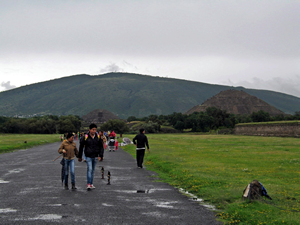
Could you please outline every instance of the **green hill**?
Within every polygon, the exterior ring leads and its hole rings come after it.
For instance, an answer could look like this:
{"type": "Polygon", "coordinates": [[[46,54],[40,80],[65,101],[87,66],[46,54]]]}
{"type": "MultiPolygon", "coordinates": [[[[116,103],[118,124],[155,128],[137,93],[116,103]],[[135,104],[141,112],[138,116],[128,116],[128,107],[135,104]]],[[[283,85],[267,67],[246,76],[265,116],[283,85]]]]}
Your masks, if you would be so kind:
{"type": "Polygon", "coordinates": [[[248,89],[241,87],[232,87],[220,85],[215,85],[190,81],[126,73],[109,73],[107,74],[94,76],[86,75],[76,75],[34,84],[25,86],[0,93],[0,116],[26,116],[52,114],[57,115],[67,115],[72,114],[82,116],[96,109],[106,109],[121,118],[127,118],[130,116],[143,117],[152,114],[170,114],[174,112],[184,112],[196,105],[202,104],[206,100],[224,90],[231,89],[242,90],[263,100],[286,113],[292,114],[296,111],[300,111],[300,98],[285,94],[271,91],[248,89]]]}

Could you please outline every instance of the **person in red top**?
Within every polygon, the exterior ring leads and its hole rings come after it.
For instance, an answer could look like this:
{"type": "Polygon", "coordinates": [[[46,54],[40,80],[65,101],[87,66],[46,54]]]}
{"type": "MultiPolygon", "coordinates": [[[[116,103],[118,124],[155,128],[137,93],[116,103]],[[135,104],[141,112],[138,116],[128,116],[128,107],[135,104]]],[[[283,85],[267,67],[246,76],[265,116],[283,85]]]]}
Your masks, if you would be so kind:
{"type": "Polygon", "coordinates": [[[118,150],[118,141],[116,139],[115,144],[115,150],[118,150]]]}
{"type": "Polygon", "coordinates": [[[116,135],[114,131],[112,131],[109,135],[109,137],[114,139],[116,135]]]}

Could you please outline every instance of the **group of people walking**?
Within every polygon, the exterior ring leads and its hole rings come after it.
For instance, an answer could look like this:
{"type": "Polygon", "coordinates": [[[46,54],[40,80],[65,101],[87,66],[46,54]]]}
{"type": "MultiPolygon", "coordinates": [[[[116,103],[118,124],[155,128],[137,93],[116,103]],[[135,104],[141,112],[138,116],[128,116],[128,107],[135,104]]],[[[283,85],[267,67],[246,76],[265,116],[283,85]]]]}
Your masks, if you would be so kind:
{"type": "MultiPolygon", "coordinates": [[[[95,188],[93,183],[96,165],[97,161],[101,161],[103,160],[106,138],[102,130],[97,134],[97,125],[92,123],[89,127],[89,132],[80,138],[79,150],[78,150],[74,141],[74,133],[68,133],[66,140],[62,142],[58,151],[59,153],[63,155],[65,161],[64,168],[65,175],[64,178],[64,187],[67,191],[69,188],[68,183],[69,167],[70,169],[72,190],[76,190],[75,181],[75,156],[77,157],[79,162],[81,162],[84,153],[87,166],[87,189],[90,190],[95,188]]],[[[136,151],[137,155],[136,156],[137,164],[138,168],[143,168],[143,160],[145,152],[145,144],[147,147],[148,151],[150,151],[148,141],[144,129],[140,129],[140,134],[136,135],[134,139],[133,138],[133,143],[137,146],[136,151]]]]}

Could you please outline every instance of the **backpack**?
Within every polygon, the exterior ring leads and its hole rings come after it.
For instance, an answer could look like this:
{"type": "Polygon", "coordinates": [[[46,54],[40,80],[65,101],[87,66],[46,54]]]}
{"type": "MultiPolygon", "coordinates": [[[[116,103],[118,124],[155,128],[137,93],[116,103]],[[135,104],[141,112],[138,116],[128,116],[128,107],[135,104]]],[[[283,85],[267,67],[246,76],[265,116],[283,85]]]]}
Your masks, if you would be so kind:
{"type": "MultiPolygon", "coordinates": [[[[87,140],[88,136],[88,134],[85,134],[85,142],[87,140]]],[[[99,140],[100,137],[99,132],[98,134],[96,131],[96,133],[98,137],[99,140]]]]}
{"type": "Polygon", "coordinates": [[[245,199],[249,199],[249,201],[258,199],[262,197],[263,196],[267,197],[268,199],[272,200],[272,198],[267,194],[267,190],[265,188],[259,181],[255,180],[254,180],[249,184],[247,185],[243,192],[242,198],[245,200],[245,199]]]}

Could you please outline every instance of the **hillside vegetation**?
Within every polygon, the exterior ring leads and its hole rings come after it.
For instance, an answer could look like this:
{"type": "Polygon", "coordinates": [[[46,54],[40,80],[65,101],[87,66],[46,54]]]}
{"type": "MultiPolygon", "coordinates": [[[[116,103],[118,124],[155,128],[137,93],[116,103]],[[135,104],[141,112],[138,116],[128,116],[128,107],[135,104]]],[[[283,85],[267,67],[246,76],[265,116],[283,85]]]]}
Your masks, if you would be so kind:
{"type": "Polygon", "coordinates": [[[96,109],[105,109],[113,113],[119,117],[125,119],[131,116],[141,117],[153,114],[158,115],[162,114],[165,115],[175,112],[185,112],[192,107],[200,104],[209,98],[224,90],[231,89],[242,90],[263,100],[286,113],[293,113],[300,110],[300,98],[289,95],[271,91],[248,89],[240,87],[233,87],[182,80],[126,73],[109,73],[107,74],[94,76],[86,75],[76,75],[34,84],[25,86],[0,93],[0,116],[25,116],[50,114],[55,115],[77,115],[82,116],[96,109]]]}

